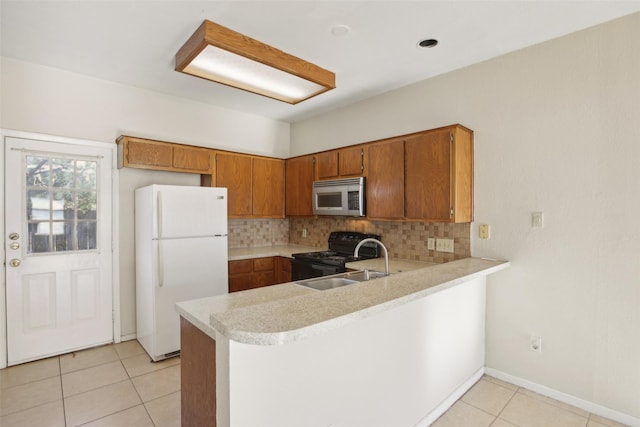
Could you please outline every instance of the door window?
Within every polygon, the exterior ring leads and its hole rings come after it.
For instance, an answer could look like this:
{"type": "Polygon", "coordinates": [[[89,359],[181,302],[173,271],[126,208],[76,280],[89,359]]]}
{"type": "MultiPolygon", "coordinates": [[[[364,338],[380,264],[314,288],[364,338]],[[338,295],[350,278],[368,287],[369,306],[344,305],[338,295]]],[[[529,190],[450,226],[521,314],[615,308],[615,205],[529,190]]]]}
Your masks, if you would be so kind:
{"type": "Polygon", "coordinates": [[[75,158],[51,157],[44,155],[26,154],[26,213],[28,233],[27,254],[73,251],[94,250],[98,248],[97,235],[98,226],[97,191],[98,162],[94,160],[75,158]]]}

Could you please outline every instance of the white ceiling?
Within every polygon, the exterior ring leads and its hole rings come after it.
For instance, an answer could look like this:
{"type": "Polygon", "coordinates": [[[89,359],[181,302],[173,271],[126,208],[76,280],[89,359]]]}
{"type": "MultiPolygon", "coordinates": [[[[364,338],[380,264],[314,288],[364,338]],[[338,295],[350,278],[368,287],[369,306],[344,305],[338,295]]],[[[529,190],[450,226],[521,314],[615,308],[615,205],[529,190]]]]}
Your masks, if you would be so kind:
{"type": "Polygon", "coordinates": [[[289,122],[293,122],[428,78],[632,13],[640,11],[640,1],[589,1],[567,0],[543,1],[268,1],[58,1],[1,1],[0,18],[1,55],[99,78],[289,122]],[[296,105],[291,105],[189,76],[174,71],[174,55],[204,19],[208,19],[335,72],[337,84],[336,89],[296,105]],[[439,45],[431,49],[420,49],[416,45],[423,38],[437,38],[439,45]],[[345,37],[332,36],[331,28],[335,25],[347,25],[352,29],[345,37]]]}

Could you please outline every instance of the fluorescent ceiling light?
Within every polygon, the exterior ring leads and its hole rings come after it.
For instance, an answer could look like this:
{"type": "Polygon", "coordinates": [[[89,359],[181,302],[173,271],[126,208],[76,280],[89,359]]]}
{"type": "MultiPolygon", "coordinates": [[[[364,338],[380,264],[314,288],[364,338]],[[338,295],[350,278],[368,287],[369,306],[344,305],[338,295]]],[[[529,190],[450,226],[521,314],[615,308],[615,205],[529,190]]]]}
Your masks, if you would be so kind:
{"type": "Polygon", "coordinates": [[[176,71],[182,72],[286,102],[294,104],[335,88],[335,74],[322,68],[229,29],[206,20],[176,54],[176,71]]]}

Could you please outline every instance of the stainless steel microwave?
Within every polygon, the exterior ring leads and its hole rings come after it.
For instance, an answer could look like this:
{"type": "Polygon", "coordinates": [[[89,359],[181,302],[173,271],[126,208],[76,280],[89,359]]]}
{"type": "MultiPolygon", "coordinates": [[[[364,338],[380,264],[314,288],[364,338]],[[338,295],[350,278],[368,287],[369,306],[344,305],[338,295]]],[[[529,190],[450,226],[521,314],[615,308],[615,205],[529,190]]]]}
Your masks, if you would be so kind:
{"type": "Polygon", "coordinates": [[[365,177],[318,181],[313,181],[313,211],[315,215],[365,216],[365,177]]]}

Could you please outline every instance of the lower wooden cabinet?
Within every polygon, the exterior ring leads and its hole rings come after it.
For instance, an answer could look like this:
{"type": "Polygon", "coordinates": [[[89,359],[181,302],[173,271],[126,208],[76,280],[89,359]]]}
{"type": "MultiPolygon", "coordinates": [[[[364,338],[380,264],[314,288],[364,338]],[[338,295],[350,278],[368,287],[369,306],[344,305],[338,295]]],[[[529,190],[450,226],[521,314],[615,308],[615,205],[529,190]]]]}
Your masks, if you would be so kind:
{"type": "Polygon", "coordinates": [[[284,283],[291,282],[292,278],[292,266],[290,258],[282,257],[276,257],[276,283],[284,283]]]}
{"type": "Polygon", "coordinates": [[[263,257],[263,258],[229,261],[229,292],[234,292],[262,287],[291,281],[291,263],[289,258],[281,257],[263,257]]]}

